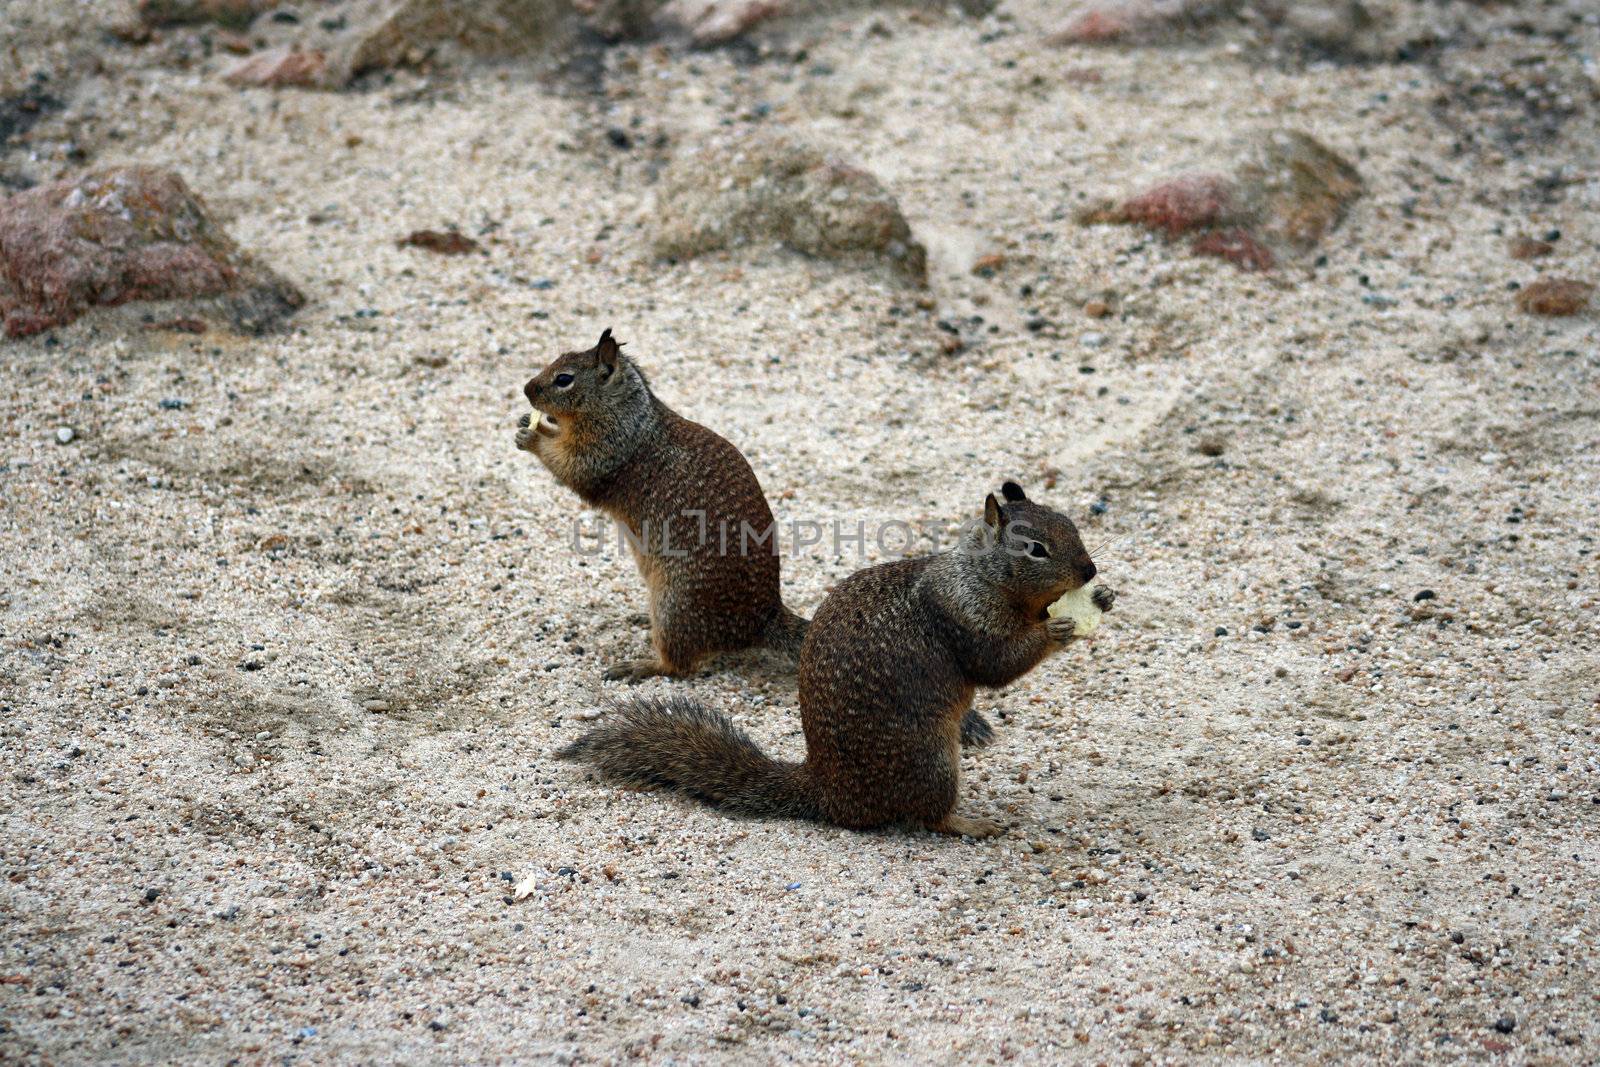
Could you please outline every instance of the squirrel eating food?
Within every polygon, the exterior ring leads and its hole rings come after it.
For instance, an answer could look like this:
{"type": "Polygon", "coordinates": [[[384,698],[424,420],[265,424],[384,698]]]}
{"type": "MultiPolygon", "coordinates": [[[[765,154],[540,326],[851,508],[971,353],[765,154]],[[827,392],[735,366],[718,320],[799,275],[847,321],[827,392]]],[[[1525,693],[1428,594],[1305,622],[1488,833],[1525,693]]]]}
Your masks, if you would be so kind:
{"type": "Polygon", "coordinates": [[[797,656],[808,622],[783,606],[779,590],[779,558],[773,516],[752,468],[736,447],[718,434],[672,411],[654,395],[645,376],[606,329],[593,349],[563,354],[526,383],[524,391],[535,412],[519,419],[516,446],[535,455],[559,482],[627,528],[629,545],[648,588],[653,656],[608,669],[607,679],[686,674],[710,653],[764,646],[797,656]]]}
{"type": "MultiPolygon", "coordinates": [[[[1076,637],[1076,619],[1050,617],[1047,609],[1065,594],[1086,587],[1097,572],[1070,519],[1028,499],[1020,486],[1007,481],[1000,500],[991,494],[985,500],[984,521],[966,530],[954,551],[864,568],[840,583],[817,611],[803,646],[799,667],[799,698],[807,755],[798,763],[772,759],[724,715],[687,698],[627,701],[613,708],[598,726],[558,752],[559,757],[588,763],[613,781],[644,787],[669,787],[741,814],[815,819],[857,830],[906,823],[944,833],[986,837],[1003,829],[990,820],[957,813],[961,744],[983,742],[992,729],[971,707],[975,689],[1007,686],[1076,637]]],[[[1103,586],[1091,595],[1097,610],[1109,610],[1115,595],[1103,586]]]]}

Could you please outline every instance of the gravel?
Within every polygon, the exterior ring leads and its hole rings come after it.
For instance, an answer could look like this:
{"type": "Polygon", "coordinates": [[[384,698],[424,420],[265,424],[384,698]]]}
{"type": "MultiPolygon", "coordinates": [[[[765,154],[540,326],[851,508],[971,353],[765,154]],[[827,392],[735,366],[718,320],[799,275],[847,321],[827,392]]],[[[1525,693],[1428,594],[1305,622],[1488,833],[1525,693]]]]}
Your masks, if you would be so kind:
{"type": "MultiPolygon", "coordinates": [[[[77,165],[176,164],[240,242],[309,295],[286,333],[258,338],[145,329],[138,306],[110,308],[5,348],[0,527],[0,980],[1,1058],[22,1062],[1076,1062],[1594,1062],[1600,1055],[1597,619],[1597,314],[1523,315],[1505,282],[1600,277],[1600,149],[1591,105],[1508,128],[1474,116],[1501,98],[1434,82],[1435,68],[1576,86],[1599,42],[1580,5],[1428,5],[1446,36],[1425,63],[1264,62],[1228,48],[1228,23],[1168,48],[1041,49],[1054,4],[1016,2],[981,23],[893,7],[821,18],[792,47],[685,53],[651,45],[604,52],[601,96],[500,68],[396,74],[350,94],[235,89],[187,29],[141,47],[101,44],[110,8],[12,0],[0,28],[27,68],[49,63],[64,110],[43,115],[0,166],[44,182],[77,165]],[[641,583],[625,550],[572,551],[576,502],[511,444],[524,380],[545,360],[610,326],[668,402],[741,446],[783,520],[904,521],[946,532],[1006,476],[1074,515],[1118,604],[1094,639],[976,704],[997,726],[994,745],[963,758],[962,807],[1011,826],[989,842],[727,817],[664,793],[616,790],[551,757],[610,697],[683,690],[731,714],[772,752],[802,750],[792,676],[764,656],[735,657],[683,682],[601,683],[603,666],[643,652],[641,583]],[[650,254],[647,206],[660,149],[723,123],[776,123],[872,168],[928,249],[930,289],[765,245],[665,265],[650,254]],[[1285,114],[1359,162],[1367,191],[1317,249],[1324,266],[1253,274],[1124,227],[1075,224],[1087,195],[1157,182],[1227,127],[1274,125],[1285,114]],[[395,235],[454,223],[482,243],[482,256],[436,257],[394,247],[395,235]],[[1074,355],[1090,299],[1109,307],[1092,376],[1074,355]],[[1508,236],[1563,232],[1539,262],[1509,259],[1508,236]],[[1448,31],[1456,17],[1490,20],[1461,44],[1448,31]],[[989,252],[1006,256],[992,278],[970,271],[989,252]]],[[[890,556],[866,545],[813,545],[784,563],[785,601],[808,614],[851,571],[890,556]]]]}

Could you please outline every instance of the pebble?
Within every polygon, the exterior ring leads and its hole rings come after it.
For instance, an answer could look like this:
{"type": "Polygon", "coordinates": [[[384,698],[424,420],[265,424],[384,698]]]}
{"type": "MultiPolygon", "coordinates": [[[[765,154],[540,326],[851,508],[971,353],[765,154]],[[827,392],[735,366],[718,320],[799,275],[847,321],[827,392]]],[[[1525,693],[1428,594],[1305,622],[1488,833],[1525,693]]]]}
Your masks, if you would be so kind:
{"type": "Polygon", "coordinates": [[[1107,338],[1104,334],[1097,332],[1084,333],[1080,338],[1080,342],[1084,347],[1093,348],[1099,348],[1105,346],[1107,338]]]}
{"type": "Polygon", "coordinates": [[[65,445],[70,443],[75,439],[76,435],[75,430],[70,427],[65,426],[58,428],[55,432],[55,439],[58,444],[65,445]]]}

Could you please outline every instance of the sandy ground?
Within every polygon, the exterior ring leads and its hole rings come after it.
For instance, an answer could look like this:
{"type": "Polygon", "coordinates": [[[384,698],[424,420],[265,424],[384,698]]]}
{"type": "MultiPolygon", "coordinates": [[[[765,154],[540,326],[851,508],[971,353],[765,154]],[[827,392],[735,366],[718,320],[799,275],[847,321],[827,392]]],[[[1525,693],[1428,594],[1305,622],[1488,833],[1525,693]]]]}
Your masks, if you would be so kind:
{"type": "MultiPolygon", "coordinates": [[[[92,48],[119,56],[68,94],[94,164],[146,160],[179,168],[238,239],[312,295],[288,334],[259,340],[149,332],[130,308],[0,348],[0,701],[0,1060],[7,1062],[796,1062],[1593,1061],[1600,1056],[1600,707],[1595,534],[1600,505],[1600,316],[1540,320],[1516,312],[1508,286],[1546,271],[1600,281],[1600,142],[1593,104],[1515,144],[1516,113],[1451,98],[1429,65],[1273,63],[1214,38],[1179,47],[1060,51],[1039,46],[1050,5],[1016,3],[988,22],[849,12],[799,30],[806,57],[613,49],[595,86],[495,67],[335,94],[231,90],[216,77],[222,58],[159,66],[97,38],[52,44],[29,0],[12,9],[26,63],[92,48]],[[1013,825],[993,842],[732,819],[670,796],[619,792],[550,757],[619,686],[598,681],[603,664],[641,651],[642,588],[625,553],[574,554],[575,502],[510,442],[524,378],[608,325],[627,342],[667,401],[741,446],[784,520],[958,522],[1005,476],[1077,517],[1120,601],[1097,640],[980,699],[1000,738],[964,764],[964,806],[1013,825]],[[932,310],[886,278],[762,249],[673,266],[651,261],[643,218],[661,153],[723,122],[781,125],[837,149],[884,179],[933,253],[932,310]],[[1072,222],[1082,204],[1159,176],[1218,135],[1287,117],[1358,162],[1370,191],[1321,250],[1327,261],[1254,276],[1134,231],[1072,222]],[[480,236],[487,255],[451,259],[394,246],[405,231],[446,223],[480,236]],[[1551,260],[1510,261],[1509,238],[1561,231],[1551,260]],[[969,347],[940,356],[938,317],[957,322],[969,347]],[[995,279],[967,270],[989,251],[1008,257],[995,279]],[[537,891],[510,904],[511,880],[532,873],[537,891]],[[1116,313],[1089,320],[1082,303],[1103,295],[1116,313]]],[[[793,682],[781,665],[751,656],[672,684],[728,711],[776,753],[801,751],[793,682]]],[[[841,578],[877,557],[813,546],[785,564],[785,597],[808,615],[841,578]]],[[[1593,24],[1559,45],[1506,30],[1473,58],[1493,80],[1533,52],[1593,71],[1593,24]]],[[[75,164],[10,158],[45,179],[75,164]]]]}

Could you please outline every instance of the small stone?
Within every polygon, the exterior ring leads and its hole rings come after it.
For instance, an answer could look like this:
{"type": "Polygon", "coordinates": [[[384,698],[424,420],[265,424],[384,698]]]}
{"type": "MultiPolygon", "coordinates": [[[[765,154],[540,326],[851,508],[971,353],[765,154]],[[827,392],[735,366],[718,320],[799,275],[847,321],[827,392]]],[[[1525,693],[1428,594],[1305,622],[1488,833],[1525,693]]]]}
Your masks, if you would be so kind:
{"type": "Polygon", "coordinates": [[[1518,307],[1524,312],[1544,316],[1564,316],[1575,315],[1586,308],[1595,289],[1594,285],[1580,280],[1568,278],[1543,278],[1521,290],[1515,299],[1518,307]]]}
{"type": "Polygon", "coordinates": [[[481,247],[477,241],[453,229],[443,231],[435,230],[417,230],[396,241],[399,247],[413,247],[445,255],[463,255],[478,251],[481,247]]]}
{"type": "Polygon", "coordinates": [[[55,433],[55,439],[58,444],[65,445],[70,443],[74,440],[76,435],[74,430],[70,427],[63,426],[57,429],[55,433]]]}
{"type": "Polygon", "coordinates": [[[1001,253],[989,253],[976,259],[971,268],[971,273],[980,277],[992,277],[1002,269],[1006,261],[1005,255],[1001,253]]]}
{"type": "Polygon", "coordinates": [[[152,903],[156,901],[160,895],[160,889],[152,887],[146,889],[143,895],[143,901],[146,903],[152,903]]]}
{"type": "Polygon", "coordinates": [[[363,709],[369,712],[379,713],[388,711],[390,706],[386,701],[378,699],[372,699],[363,702],[363,709]]]}
{"type": "Polygon", "coordinates": [[[655,200],[653,247],[658,257],[682,260],[729,248],[760,247],[777,243],[814,258],[888,266],[902,279],[919,287],[926,284],[926,249],[914,238],[909,224],[892,194],[871,173],[788,136],[764,132],[716,135],[681,153],[664,171],[655,200]]]}
{"type": "Polygon", "coordinates": [[[187,401],[180,398],[164,398],[158,402],[161,410],[181,410],[187,406],[187,401]]]}
{"type": "Polygon", "coordinates": [[[1217,626],[1214,631],[1214,637],[1227,637],[1229,632],[1226,627],[1221,626],[1217,626]]]}
{"type": "Polygon", "coordinates": [[[1413,598],[1413,602],[1419,602],[1436,599],[1436,593],[1431,589],[1422,589],[1415,594],[1413,598]]]}
{"type": "Polygon", "coordinates": [[[1525,236],[1519,236],[1511,241],[1509,248],[1509,256],[1515,260],[1529,260],[1549,255],[1554,251],[1554,247],[1551,243],[1525,236]]]}
{"type": "Polygon", "coordinates": [[[288,88],[315,88],[327,85],[329,80],[327,57],[323,51],[312,49],[303,51],[293,48],[286,47],[267,50],[248,56],[223,75],[224,82],[239,87],[288,88]]]}
{"type": "Polygon", "coordinates": [[[1103,318],[1109,315],[1111,310],[1109,306],[1105,301],[1099,300],[1091,300],[1086,303],[1083,308],[1085,315],[1091,318],[1103,318]]]}
{"type": "Polygon", "coordinates": [[[701,999],[698,993],[691,993],[680,996],[680,1002],[693,1007],[697,1007],[701,1004],[701,999]]]}
{"type": "Polygon", "coordinates": [[[1104,334],[1096,332],[1092,332],[1084,334],[1080,338],[1080,342],[1084,347],[1093,348],[1103,347],[1106,343],[1107,339],[1104,334]]]}
{"type": "Polygon", "coordinates": [[[1514,1016],[1507,1015],[1499,1018],[1493,1023],[1493,1029],[1498,1032],[1504,1034],[1510,1034],[1516,1029],[1517,1022],[1514,1016]]]}

